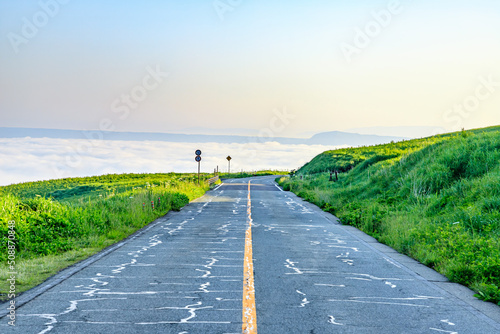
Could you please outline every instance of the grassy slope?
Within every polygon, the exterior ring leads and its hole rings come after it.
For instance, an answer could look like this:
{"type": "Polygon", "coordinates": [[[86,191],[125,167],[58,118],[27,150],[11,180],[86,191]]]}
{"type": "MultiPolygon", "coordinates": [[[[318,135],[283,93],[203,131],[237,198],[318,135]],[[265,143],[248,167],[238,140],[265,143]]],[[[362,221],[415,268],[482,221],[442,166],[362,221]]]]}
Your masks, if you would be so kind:
{"type": "Polygon", "coordinates": [[[124,238],[172,209],[177,211],[191,200],[202,195],[209,188],[205,183],[199,186],[193,181],[198,179],[194,174],[172,174],[136,174],[108,175],[84,178],[74,178],[18,184],[0,188],[0,291],[4,300],[7,289],[7,274],[10,270],[7,265],[7,249],[8,221],[15,221],[16,243],[16,260],[15,268],[18,273],[16,288],[18,293],[26,290],[40,283],[58,271],[124,238]],[[154,201],[156,209],[152,210],[151,201],[154,201]]]}
{"type": "Polygon", "coordinates": [[[291,190],[305,199],[338,216],[342,222],[359,228],[401,252],[409,255],[444,274],[452,281],[466,285],[477,291],[479,297],[500,304],[500,127],[488,128],[383,145],[328,151],[321,154],[297,171],[294,177],[279,180],[286,190],[291,190]],[[329,170],[341,171],[338,182],[329,182],[329,170]]]}

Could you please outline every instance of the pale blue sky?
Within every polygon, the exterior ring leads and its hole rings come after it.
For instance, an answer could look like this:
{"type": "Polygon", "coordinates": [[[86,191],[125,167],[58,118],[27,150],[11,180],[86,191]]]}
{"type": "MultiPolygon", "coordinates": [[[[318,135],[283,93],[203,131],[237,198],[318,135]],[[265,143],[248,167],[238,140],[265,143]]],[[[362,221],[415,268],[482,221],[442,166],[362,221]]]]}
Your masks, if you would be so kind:
{"type": "Polygon", "coordinates": [[[119,131],[146,131],[181,132],[187,128],[249,128],[257,131],[273,127],[276,109],[285,109],[295,117],[274,127],[276,136],[374,126],[436,126],[451,130],[500,124],[500,86],[482,87],[484,81],[500,82],[500,2],[491,0],[467,1],[401,1],[387,23],[379,24],[372,12],[387,13],[394,1],[266,1],[262,0],[178,1],[115,1],[73,0],[61,5],[57,0],[25,1],[0,0],[0,126],[78,129],[97,129],[103,120],[119,131]],[[366,33],[367,27],[374,27],[368,46],[356,47],[357,28],[366,33]],[[347,44],[358,48],[358,52],[347,58],[341,49],[347,44]],[[26,22],[40,25],[36,34],[26,36],[26,22]],[[231,8],[220,16],[213,3],[225,4],[231,8]],[[157,82],[147,76],[158,68],[162,74],[157,82]],[[133,93],[138,97],[127,106],[122,97],[133,93]],[[45,14],[41,4],[50,4],[54,13],[45,14]],[[460,112],[455,106],[470,103],[467,111],[460,112]],[[476,106],[474,98],[478,89],[481,93],[476,106]],[[149,88],[144,90],[144,79],[149,88]]]}

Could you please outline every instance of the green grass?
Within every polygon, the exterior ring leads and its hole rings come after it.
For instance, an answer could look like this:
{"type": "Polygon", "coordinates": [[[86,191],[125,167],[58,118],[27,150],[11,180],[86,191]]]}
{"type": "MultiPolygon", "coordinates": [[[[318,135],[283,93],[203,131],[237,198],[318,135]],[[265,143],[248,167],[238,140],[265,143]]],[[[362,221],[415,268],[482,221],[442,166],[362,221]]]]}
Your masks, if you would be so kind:
{"type": "Polygon", "coordinates": [[[220,178],[226,179],[233,178],[239,178],[254,177],[259,176],[280,175],[286,175],[290,172],[287,171],[273,170],[259,170],[261,171],[257,171],[251,172],[245,171],[233,173],[227,174],[229,173],[221,173],[219,174],[220,178]]]}
{"type": "MultiPolygon", "coordinates": [[[[8,265],[8,250],[9,222],[15,222],[16,250],[15,269],[18,273],[15,292],[19,293],[33,287],[60,270],[108,246],[121,240],[171,210],[179,210],[191,200],[203,195],[209,187],[205,182],[198,186],[196,174],[172,174],[128,174],[81,178],[72,178],[12,185],[0,188],[0,297],[6,299],[8,271],[11,271],[8,265]],[[154,202],[154,211],[150,203],[154,202]]],[[[203,181],[211,176],[203,174],[203,181]]]]}
{"type": "Polygon", "coordinates": [[[319,155],[293,174],[292,178],[281,178],[279,182],[285,190],[290,190],[307,200],[334,214],[345,224],[353,225],[399,251],[412,257],[446,275],[451,281],[461,283],[475,290],[479,298],[500,304],[500,127],[492,127],[382,145],[328,151],[319,155]],[[330,181],[330,171],[340,171],[338,181],[330,181]]]}
{"type": "MultiPolygon", "coordinates": [[[[73,202],[83,198],[105,196],[136,190],[145,189],[152,187],[176,187],[177,184],[186,182],[193,183],[197,181],[197,174],[190,174],[169,173],[165,174],[111,174],[99,176],[76,178],[70,178],[58,179],[40,182],[29,182],[0,187],[0,194],[11,194],[23,198],[33,198],[37,197],[52,198],[58,200],[68,200],[73,202]]],[[[203,181],[211,176],[202,173],[203,181]]]]}

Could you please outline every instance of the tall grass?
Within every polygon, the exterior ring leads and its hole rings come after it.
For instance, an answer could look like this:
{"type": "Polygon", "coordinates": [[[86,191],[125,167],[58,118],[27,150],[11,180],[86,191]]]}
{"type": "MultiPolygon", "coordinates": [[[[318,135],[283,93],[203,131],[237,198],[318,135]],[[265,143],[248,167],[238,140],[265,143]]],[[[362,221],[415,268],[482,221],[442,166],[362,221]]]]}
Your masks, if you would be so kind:
{"type": "Polygon", "coordinates": [[[392,144],[325,152],[300,169],[292,178],[283,178],[279,181],[285,190],[289,190],[339,217],[342,223],[353,225],[403,253],[407,254],[444,274],[452,281],[466,285],[475,290],[482,299],[500,304],[500,135],[499,128],[489,128],[484,131],[477,130],[392,144]],[[328,171],[342,169],[348,160],[350,168],[344,168],[337,182],[331,182],[328,171]]]}

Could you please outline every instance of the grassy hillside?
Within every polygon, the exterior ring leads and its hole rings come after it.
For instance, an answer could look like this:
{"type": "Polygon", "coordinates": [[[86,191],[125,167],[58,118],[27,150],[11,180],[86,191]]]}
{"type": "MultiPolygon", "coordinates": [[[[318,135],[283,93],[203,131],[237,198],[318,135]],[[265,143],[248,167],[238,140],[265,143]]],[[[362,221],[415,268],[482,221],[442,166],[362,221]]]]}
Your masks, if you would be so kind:
{"type": "Polygon", "coordinates": [[[355,226],[399,251],[412,257],[444,274],[452,281],[466,285],[477,291],[479,298],[500,304],[500,127],[487,128],[377,146],[345,149],[324,152],[297,171],[293,177],[279,180],[282,186],[339,217],[342,223],[355,226]],[[330,171],[340,171],[339,181],[330,181],[330,171]]]}
{"type": "MultiPolygon", "coordinates": [[[[15,270],[18,272],[16,286],[18,294],[38,284],[61,269],[98,251],[122,239],[171,210],[178,210],[191,200],[202,195],[208,188],[207,183],[197,184],[197,176],[193,174],[172,174],[127,174],[80,178],[74,178],[18,184],[0,188],[0,296],[5,297],[9,269],[8,264],[9,257],[8,241],[10,226],[14,226],[15,236],[15,270]],[[153,200],[154,210],[151,204],[153,200]]],[[[204,174],[203,179],[210,177],[204,174]]]]}

